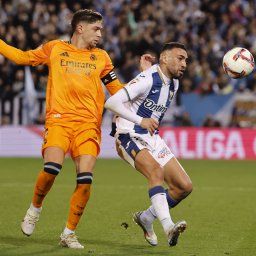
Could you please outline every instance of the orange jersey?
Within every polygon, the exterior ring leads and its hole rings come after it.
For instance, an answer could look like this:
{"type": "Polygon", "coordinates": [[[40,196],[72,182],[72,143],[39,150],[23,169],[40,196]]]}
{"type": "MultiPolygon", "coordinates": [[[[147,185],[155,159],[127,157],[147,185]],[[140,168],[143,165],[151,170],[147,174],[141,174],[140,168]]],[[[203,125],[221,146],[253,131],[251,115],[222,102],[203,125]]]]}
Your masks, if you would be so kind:
{"type": "Polygon", "coordinates": [[[107,90],[112,94],[118,91],[123,86],[116,77],[113,71],[113,65],[106,51],[96,48],[89,50],[85,50],[79,49],[70,43],[59,40],[54,40],[42,45],[35,50],[23,51],[17,49],[6,44],[0,39],[0,53],[8,58],[18,64],[35,66],[42,64],[48,65],[49,73],[46,96],[46,123],[53,124],[59,124],[65,126],[74,126],[77,122],[88,123],[88,126],[100,128],[105,98],[104,91],[102,87],[102,83],[106,85],[107,90]]]}

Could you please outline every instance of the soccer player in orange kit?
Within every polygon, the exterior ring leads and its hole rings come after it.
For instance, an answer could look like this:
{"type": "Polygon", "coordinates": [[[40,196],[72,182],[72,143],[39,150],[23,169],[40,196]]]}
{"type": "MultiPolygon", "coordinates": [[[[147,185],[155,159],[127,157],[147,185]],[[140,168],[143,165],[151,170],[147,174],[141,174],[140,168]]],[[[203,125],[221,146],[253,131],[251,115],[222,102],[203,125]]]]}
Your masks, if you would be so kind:
{"type": "MultiPolygon", "coordinates": [[[[35,65],[45,64],[49,67],[49,72],[46,96],[46,117],[44,139],[42,149],[42,153],[44,160],[44,168],[40,172],[37,179],[31,204],[21,224],[22,232],[29,237],[33,232],[41,211],[43,200],[51,188],[57,175],[61,170],[65,155],[69,150],[76,167],[77,177],[77,184],[71,198],[69,214],[66,226],[60,236],[60,245],[76,249],[83,249],[75,234],[75,230],[90,196],[90,189],[93,178],[93,171],[97,157],[100,151],[101,133],[101,124],[105,98],[102,86],[102,82],[112,95],[123,86],[117,78],[109,55],[103,50],[96,47],[101,38],[101,31],[103,27],[103,19],[100,13],[85,9],[75,12],[71,22],[72,32],[71,41],[54,40],[39,46],[36,50],[23,51],[13,47],[0,40],[0,54],[20,65],[35,65]]],[[[143,69],[143,55],[140,64],[143,69]]],[[[146,64],[148,60],[144,59],[146,64]]]]}

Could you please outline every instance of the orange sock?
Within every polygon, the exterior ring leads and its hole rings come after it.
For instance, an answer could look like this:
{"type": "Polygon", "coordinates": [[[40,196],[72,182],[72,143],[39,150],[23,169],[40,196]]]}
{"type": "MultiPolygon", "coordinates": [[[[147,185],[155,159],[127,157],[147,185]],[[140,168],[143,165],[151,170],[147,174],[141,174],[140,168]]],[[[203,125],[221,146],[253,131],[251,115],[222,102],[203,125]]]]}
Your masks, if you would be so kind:
{"type": "Polygon", "coordinates": [[[68,219],[66,226],[67,228],[71,230],[75,230],[80,219],[83,213],[85,207],[89,199],[90,195],[90,189],[92,181],[92,173],[88,172],[82,172],[84,173],[79,173],[77,176],[77,185],[75,190],[71,198],[70,205],[70,209],[68,219]]]}
{"type": "Polygon", "coordinates": [[[40,208],[45,197],[51,188],[53,184],[57,174],[58,174],[61,168],[61,165],[51,162],[49,162],[44,164],[44,170],[39,173],[37,180],[35,185],[33,198],[32,201],[33,206],[40,208]]]}

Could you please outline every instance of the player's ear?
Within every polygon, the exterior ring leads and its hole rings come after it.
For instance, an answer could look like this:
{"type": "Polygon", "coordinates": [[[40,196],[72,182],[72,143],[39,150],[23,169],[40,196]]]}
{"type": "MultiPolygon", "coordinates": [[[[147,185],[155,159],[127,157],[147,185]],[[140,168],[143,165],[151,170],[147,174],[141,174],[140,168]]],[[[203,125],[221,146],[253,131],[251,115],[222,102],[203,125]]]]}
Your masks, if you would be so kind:
{"type": "Polygon", "coordinates": [[[83,27],[81,23],[77,25],[76,30],[80,35],[83,31],[83,27]]]}
{"type": "Polygon", "coordinates": [[[164,52],[162,52],[160,56],[160,60],[165,64],[167,64],[167,55],[165,50],[164,52]]]}

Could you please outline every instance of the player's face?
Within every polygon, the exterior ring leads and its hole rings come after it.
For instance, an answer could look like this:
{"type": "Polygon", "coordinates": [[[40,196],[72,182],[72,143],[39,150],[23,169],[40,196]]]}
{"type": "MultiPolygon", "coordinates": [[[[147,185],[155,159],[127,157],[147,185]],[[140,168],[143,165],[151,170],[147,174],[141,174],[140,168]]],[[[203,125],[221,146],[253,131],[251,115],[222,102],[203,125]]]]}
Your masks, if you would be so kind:
{"type": "Polygon", "coordinates": [[[174,48],[170,50],[168,50],[164,53],[166,54],[165,58],[166,70],[167,68],[169,75],[170,73],[170,77],[178,79],[182,77],[186,69],[188,56],[186,51],[184,49],[178,48],[174,48]]]}
{"type": "Polygon", "coordinates": [[[82,22],[79,24],[82,37],[85,44],[88,48],[92,48],[96,47],[99,42],[100,42],[102,35],[101,31],[103,27],[102,25],[102,21],[98,21],[96,22],[91,24],[83,22],[82,22]]]}

